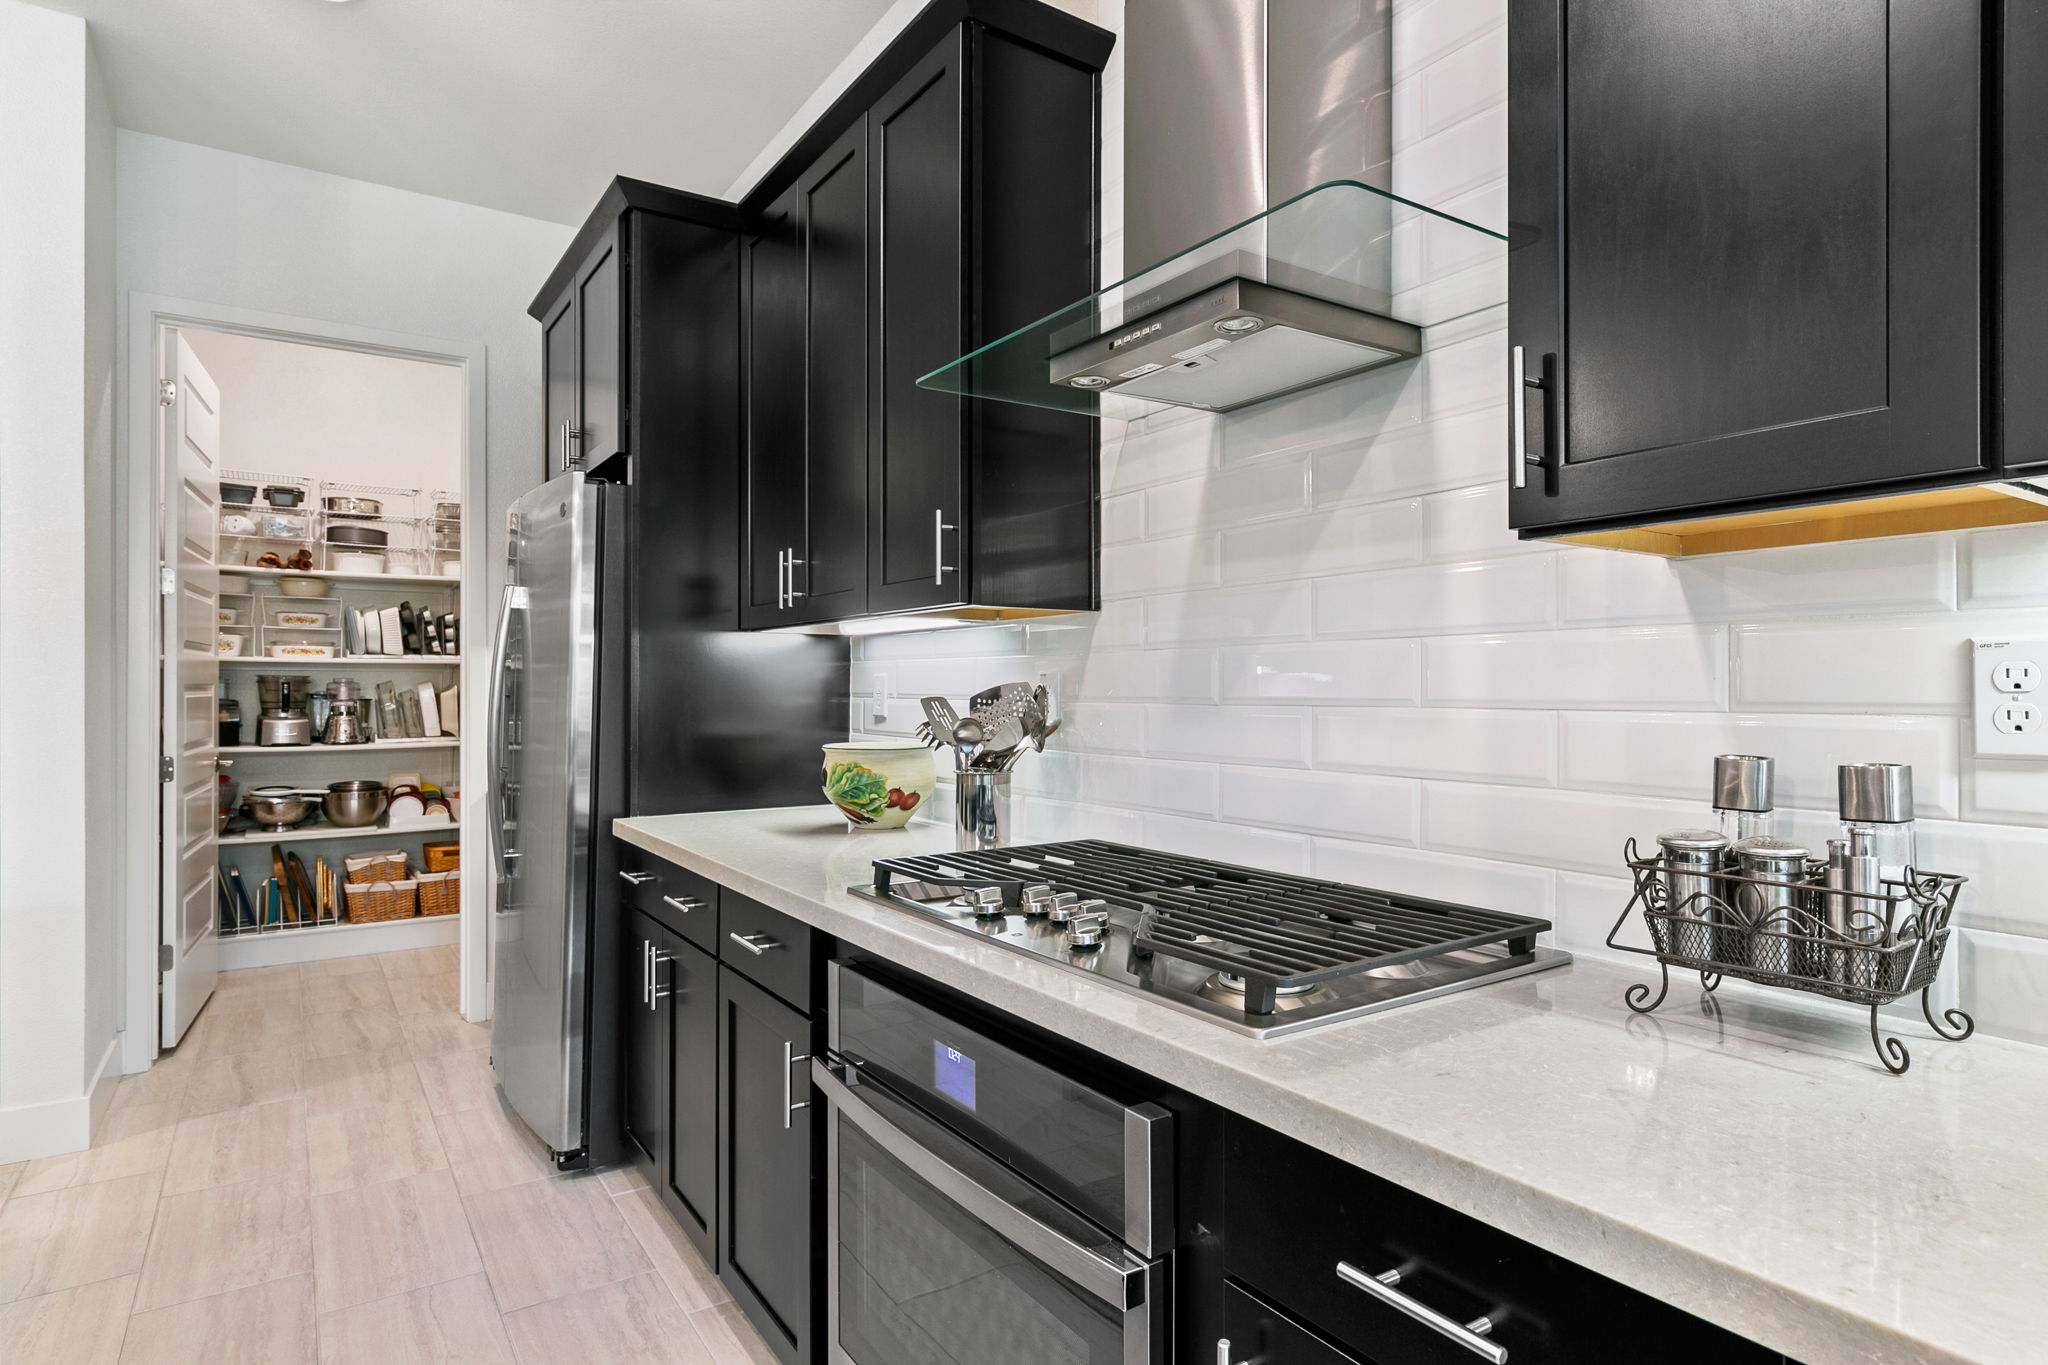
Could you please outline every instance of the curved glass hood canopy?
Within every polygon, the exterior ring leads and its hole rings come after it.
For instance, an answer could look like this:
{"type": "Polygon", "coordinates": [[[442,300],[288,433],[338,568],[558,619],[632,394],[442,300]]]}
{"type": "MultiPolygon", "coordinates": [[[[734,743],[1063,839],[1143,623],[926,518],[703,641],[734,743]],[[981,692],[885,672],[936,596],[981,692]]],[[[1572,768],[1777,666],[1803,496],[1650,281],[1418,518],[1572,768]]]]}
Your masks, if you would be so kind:
{"type": "Polygon", "coordinates": [[[920,387],[964,395],[1128,420],[1171,405],[1225,412],[1419,354],[1423,330],[1506,302],[1506,236],[1355,181],[1339,180],[1318,186],[919,378],[920,387]]]}

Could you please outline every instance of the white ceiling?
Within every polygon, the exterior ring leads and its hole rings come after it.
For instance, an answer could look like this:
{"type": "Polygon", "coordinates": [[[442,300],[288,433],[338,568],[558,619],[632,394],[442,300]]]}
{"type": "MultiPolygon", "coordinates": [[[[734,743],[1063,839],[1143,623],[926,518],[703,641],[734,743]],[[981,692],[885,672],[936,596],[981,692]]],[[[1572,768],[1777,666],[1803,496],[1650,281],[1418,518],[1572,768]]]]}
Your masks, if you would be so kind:
{"type": "Polygon", "coordinates": [[[611,176],[623,174],[705,194],[722,195],[890,6],[890,0],[258,0],[36,0],[87,19],[120,127],[564,223],[580,223],[611,176]]]}

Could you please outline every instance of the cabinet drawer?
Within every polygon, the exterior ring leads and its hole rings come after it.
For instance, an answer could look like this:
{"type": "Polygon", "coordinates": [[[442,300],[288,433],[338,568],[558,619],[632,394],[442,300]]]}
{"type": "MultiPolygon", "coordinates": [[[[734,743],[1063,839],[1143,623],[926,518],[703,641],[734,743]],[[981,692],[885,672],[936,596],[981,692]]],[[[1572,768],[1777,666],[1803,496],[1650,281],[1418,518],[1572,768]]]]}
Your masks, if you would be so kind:
{"type": "Polygon", "coordinates": [[[1366,1365],[1335,1347],[1282,1312],[1234,1284],[1225,1286],[1225,1325],[1230,1351],[1218,1351],[1216,1359],[1229,1365],[1355,1365],[1366,1365]]]}
{"type": "Polygon", "coordinates": [[[1607,1357],[1615,1341],[1657,1342],[1659,1365],[1778,1365],[1778,1355],[1609,1279],[1247,1120],[1233,1118],[1229,1124],[1224,1259],[1227,1273],[1370,1365],[1474,1365],[1483,1355],[1387,1301],[1394,1294],[1455,1325],[1484,1317],[1492,1324],[1484,1339],[1506,1349],[1516,1365],[1577,1365],[1607,1357]],[[1399,1271],[1389,1296],[1376,1295],[1339,1276],[1340,1262],[1369,1277],[1399,1271]]]}
{"type": "Polygon", "coordinates": [[[619,845],[619,870],[625,901],[707,952],[717,954],[720,888],[711,880],[621,841],[619,845]]]}
{"type": "Polygon", "coordinates": [[[720,959],[751,980],[807,1013],[811,1010],[811,981],[814,931],[796,919],[727,888],[722,888],[719,951],[720,959]]]}

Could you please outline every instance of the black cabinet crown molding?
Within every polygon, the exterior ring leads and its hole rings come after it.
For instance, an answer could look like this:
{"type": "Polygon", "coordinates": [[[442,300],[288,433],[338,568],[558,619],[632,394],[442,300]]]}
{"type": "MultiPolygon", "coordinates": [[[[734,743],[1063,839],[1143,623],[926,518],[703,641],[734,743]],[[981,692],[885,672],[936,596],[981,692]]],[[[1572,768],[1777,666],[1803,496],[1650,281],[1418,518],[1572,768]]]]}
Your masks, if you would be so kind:
{"type": "Polygon", "coordinates": [[[629,210],[641,210],[708,227],[738,232],[741,222],[739,207],[726,201],[682,191],[619,175],[612,180],[527,309],[529,315],[540,321],[567,286],[581,262],[589,256],[600,241],[629,210]]]}

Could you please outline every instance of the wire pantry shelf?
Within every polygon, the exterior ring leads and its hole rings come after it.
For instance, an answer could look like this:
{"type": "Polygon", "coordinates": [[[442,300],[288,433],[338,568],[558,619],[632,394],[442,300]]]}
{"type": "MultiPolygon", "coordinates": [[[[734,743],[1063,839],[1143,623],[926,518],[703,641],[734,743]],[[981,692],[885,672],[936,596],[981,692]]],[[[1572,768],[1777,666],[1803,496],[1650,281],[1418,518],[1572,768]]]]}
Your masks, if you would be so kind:
{"type": "Polygon", "coordinates": [[[1885,879],[1879,892],[1840,890],[1812,880],[1825,864],[1810,864],[1807,877],[1795,880],[1698,867],[1640,855],[1635,839],[1627,841],[1624,858],[1633,876],[1633,894],[1605,940],[1608,948],[1657,958],[1661,982],[1654,995],[1645,983],[1631,985],[1623,997],[1630,1010],[1649,1014],[1667,998],[1672,968],[1699,972],[1703,989],[1711,994],[1725,977],[1802,991],[1869,1007],[1871,1041],[1887,1071],[1902,1075],[1911,1064],[1907,1048],[1896,1038],[1879,1034],[1878,1009],[1918,991],[1923,1016],[1940,1038],[1959,1042],[1975,1032],[1974,1020],[1961,1009],[1945,1008],[1937,1020],[1929,995],[1946,953],[1954,908],[1966,877],[1908,869],[1903,880],[1885,879]],[[1639,907],[1653,946],[1646,948],[1618,941],[1623,928],[1639,907]],[[1673,887],[1714,886],[1675,898],[1673,887]]]}

